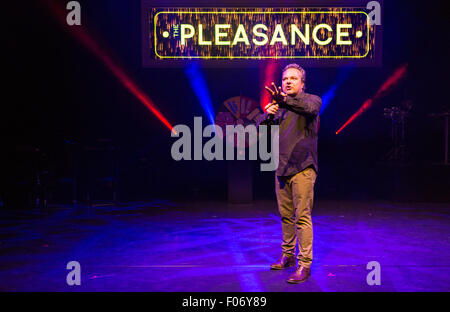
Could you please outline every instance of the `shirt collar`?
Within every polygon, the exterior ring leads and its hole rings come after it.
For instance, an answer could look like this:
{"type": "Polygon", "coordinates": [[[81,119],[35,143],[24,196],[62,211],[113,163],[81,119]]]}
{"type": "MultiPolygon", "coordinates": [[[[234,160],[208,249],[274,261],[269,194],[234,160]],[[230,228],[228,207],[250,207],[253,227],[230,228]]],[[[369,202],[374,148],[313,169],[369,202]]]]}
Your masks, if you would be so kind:
{"type": "Polygon", "coordinates": [[[293,98],[297,99],[301,99],[305,97],[306,95],[307,94],[303,91],[299,93],[294,97],[293,98]]]}

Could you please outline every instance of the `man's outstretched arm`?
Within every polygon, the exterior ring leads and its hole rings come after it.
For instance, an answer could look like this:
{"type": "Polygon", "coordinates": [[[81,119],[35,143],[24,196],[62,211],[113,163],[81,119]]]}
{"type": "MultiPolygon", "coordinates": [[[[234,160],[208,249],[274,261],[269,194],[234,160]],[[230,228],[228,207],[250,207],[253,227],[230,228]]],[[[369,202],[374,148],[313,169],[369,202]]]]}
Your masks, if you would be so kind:
{"type": "Polygon", "coordinates": [[[322,102],[320,97],[310,94],[306,96],[301,98],[296,98],[287,96],[283,102],[280,102],[279,106],[288,110],[290,110],[298,114],[308,115],[306,116],[314,117],[318,115],[320,111],[322,102]]]}

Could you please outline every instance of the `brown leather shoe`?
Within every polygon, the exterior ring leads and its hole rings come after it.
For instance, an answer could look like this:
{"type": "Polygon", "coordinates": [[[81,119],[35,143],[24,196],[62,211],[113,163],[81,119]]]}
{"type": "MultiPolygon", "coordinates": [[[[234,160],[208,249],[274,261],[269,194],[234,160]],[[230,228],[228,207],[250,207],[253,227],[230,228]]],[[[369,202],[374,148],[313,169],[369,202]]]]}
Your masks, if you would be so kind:
{"type": "Polygon", "coordinates": [[[292,283],[295,284],[300,283],[304,281],[311,275],[311,271],[310,268],[307,268],[302,266],[298,266],[294,274],[291,275],[287,281],[288,283],[292,283]]]}
{"type": "Polygon", "coordinates": [[[294,266],[296,263],[296,259],[295,255],[290,255],[282,254],[281,258],[275,263],[274,263],[270,266],[272,270],[279,270],[294,266]]]}

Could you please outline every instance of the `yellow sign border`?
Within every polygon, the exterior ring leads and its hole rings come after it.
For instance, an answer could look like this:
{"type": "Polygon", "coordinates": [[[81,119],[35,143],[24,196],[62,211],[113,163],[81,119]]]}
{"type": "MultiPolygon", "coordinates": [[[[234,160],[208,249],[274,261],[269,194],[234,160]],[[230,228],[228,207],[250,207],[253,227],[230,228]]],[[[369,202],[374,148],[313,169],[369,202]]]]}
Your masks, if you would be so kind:
{"type": "Polygon", "coordinates": [[[155,55],[162,59],[289,59],[306,58],[310,59],[315,58],[339,59],[344,58],[365,58],[368,54],[370,49],[369,30],[369,18],[367,13],[363,11],[338,11],[334,12],[316,11],[310,11],[292,12],[288,11],[274,12],[234,12],[204,12],[182,11],[161,11],[156,14],[154,18],[154,37],[155,45],[154,43],[155,55]],[[161,56],[157,52],[156,47],[157,47],[156,24],[157,18],[159,14],[187,14],[185,13],[194,14],[263,14],[336,14],[347,14],[352,13],[365,14],[367,23],[367,52],[362,56],[230,56],[161,56]]]}

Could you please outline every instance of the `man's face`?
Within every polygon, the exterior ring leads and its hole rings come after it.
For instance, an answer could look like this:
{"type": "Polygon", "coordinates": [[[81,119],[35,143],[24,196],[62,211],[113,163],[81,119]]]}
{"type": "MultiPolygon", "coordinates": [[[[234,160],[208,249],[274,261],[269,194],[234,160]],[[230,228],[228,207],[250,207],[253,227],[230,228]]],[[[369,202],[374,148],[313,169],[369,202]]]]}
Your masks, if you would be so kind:
{"type": "Polygon", "coordinates": [[[282,78],[282,88],[283,92],[287,94],[287,95],[294,96],[303,91],[304,84],[302,80],[302,75],[300,71],[294,68],[290,68],[285,71],[284,72],[282,78]]]}

